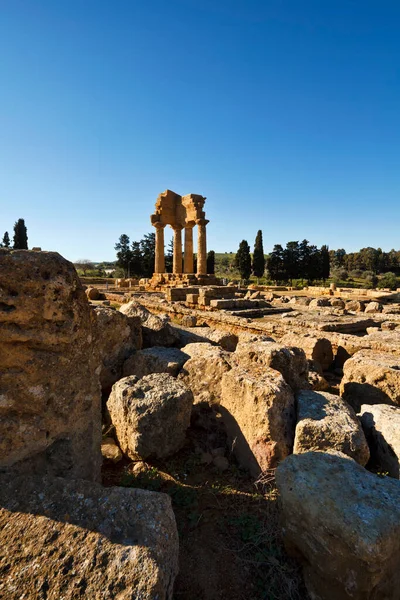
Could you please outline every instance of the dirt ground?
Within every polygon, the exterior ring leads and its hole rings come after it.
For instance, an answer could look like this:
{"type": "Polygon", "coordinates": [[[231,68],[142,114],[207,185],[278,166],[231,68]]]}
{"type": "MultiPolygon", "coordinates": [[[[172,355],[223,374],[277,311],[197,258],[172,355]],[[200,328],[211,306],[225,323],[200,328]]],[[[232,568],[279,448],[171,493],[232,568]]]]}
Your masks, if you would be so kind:
{"type": "Polygon", "coordinates": [[[272,473],[265,476],[264,481],[257,483],[239,468],[228,446],[225,431],[218,414],[208,407],[197,407],[194,412],[185,447],[176,455],[165,461],[134,463],[126,459],[117,464],[105,463],[103,469],[103,485],[121,485],[165,492],[171,496],[180,536],[180,572],[175,583],[174,600],[307,600],[308,596],[305,590],[299,567],[285,552],[281,537],[279,500],[272,473]],[[211,462],[213,454],[225,454],[230,466],[222,472],[211,462]]]}

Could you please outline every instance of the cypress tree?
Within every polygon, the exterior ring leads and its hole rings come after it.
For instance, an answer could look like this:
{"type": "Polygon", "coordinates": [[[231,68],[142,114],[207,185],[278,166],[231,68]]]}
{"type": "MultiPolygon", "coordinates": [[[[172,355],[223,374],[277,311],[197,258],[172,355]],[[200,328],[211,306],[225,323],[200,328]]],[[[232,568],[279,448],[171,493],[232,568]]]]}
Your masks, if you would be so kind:
{"type": "Polygon", "coordinates": [[[250,248],[246,240],[242,240],[239,246],[238,252],[236,254],[235,261],[235,265],[239,271],[241,278],[245,280],[249,279],[251,272],[251,263],[250,248]]]}
{"type": "Polygon", "coordinates": [[[320,250],[321,260],[321,276],[324,281],[324,283],[327,278],[329,278],[330,272],[330,257],[329,248],[327,245],[323,245],[320,250]]]}
{"type": "Polygon", "coordinates": [[[27,229],[25,225],[24,219],[20,218],[14,225],[14,234],[13,245],[14,249],[28,249],[28,244],[27,229]]]}
{"type": "Polygon", "coordinates": [[[9,248],[10,246],[10,240],[9,235],[7,230],[4,234],[1,246],[4,247],[9,248]]]}
{"type": "Polygon", "coordinates": [[[215,274],[215,252],[212,250],[210,250],[207,255],[207,274],[215,274]]]}
{"type": "Polygon", "coordinates": [[[262,232],[263,231],[259,230],[256,237],[255,241],[253,257],[252,265],[252,269],[253,273],[257,278],[257,279],[263,276],[265,268],[265,260],[263,247],[262,232]]]}

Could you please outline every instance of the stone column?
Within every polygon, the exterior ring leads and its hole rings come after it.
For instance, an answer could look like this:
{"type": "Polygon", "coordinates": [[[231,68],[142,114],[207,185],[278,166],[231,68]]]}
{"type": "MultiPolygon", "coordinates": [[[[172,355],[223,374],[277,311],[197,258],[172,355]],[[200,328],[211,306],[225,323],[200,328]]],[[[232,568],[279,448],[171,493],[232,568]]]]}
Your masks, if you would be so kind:
{"type": "Polygon", "coordinates": [[[193,246],[193,227],[186,227],[185,230],[184,253],[184,273],[194,273],[194,269],[193,246]]]}
{"type": "Polygon", "coordinates": [[[178,228],[174,228],[174,234],[173,257],[173,274],[182,274],[182,236],[181,234],[182,228],[176,227],[178,228]]]}
{"type": "Polygon", "coordinates": [[[164,273],[165,271],[164,241],[164,226],[160,223],[153,224],[156,228],[155,251],[155,273],[164,273]]]}
{"type": "Polygon", "coordinates": [[[197,275],[203,275],[207,273],[207,257],[206,234],[206,226],[209,221],[205,219],[200,219],[196,222],[198,227],[198,237],[197,260],[197,275]]]}

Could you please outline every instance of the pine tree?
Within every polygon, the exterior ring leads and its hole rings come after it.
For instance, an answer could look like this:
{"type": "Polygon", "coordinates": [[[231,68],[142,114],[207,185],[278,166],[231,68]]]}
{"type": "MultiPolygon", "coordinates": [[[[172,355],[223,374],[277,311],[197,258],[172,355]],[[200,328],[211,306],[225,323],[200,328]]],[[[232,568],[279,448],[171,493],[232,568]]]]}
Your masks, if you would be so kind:
{"type": "Polygon", "coordinates": [[[263,276],[265,268],[265,260],[263,247],[262,232],[263,231],[259,230],[256,237],[255,241],[253,257],[252,265],[252,269],[253,273],[258,279],[263,276]]]}
{"type": "Polygon", "coordinates": [[[215,274],[215,252],[212,250],[210,250],[207,255],[207,274],[215,274]]]}
{"type": "Polygon", "coordinates": [[[9,248],[10,246],[10,240],[9,235],[7,230],[4,234],[2,242],[0,245],[2,247],[9,248]]]}
{"type": "Polygon", "coordinates": [[[13,245],[14,249],[28,249],[28,244],[27,229],[25,225],[24,219],[20,218],[14,225],[14,234],[13,245]]]}
{"type": "Polygon", "coordinates": [[[128,235],[122,234],[119,239],[119,240],[115,245],[115,249],[117,252],[117,265],[124,270],[125,277],[127,275],[130,269],[130,263],[132,259],[132,252],[130,248],[130,239],[128,235]]]}
{"type": "Polygon", "coordinates": [[[251,272],[251,261],[250,248],[246,240],[242,240],[239,246],[238,252],[236,254],[235,265],[239,271],[241,278],[245,280],[249,279],[251,272]]]}

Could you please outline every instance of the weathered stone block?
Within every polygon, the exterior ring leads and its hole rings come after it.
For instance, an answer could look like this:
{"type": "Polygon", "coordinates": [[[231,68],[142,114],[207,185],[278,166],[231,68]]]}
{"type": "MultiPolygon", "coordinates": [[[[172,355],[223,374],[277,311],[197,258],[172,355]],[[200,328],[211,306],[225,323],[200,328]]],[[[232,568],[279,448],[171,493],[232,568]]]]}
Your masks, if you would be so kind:
{"type": "Polygon", "coordinates": [[[0,249],[0,439],[0,468],[31,473],[46,473],[73,478],[99,479],[100,473],[101,409],[99,377],[100,359],[94,345],[95,315],[88,302],[73,265],[56,253],[0,249]]]}
{"type": "Polygon", "coordinates": [[[303,563],[306,584],[312,600],[394,600],[399,598],[400,574],[398,567],[400,560],[400,482],[390,478],[381,478],[370,473],[352,459],[341,453],[309,452],[290,456],[277,467],[276,479],[282,502],[284,534],[287,549],[303,563]]]}
{"type": "Polygon", "coordinates": [[[173,584],[178,571],[178,534],[169,496],[144,490],[115,487],[105,488],[87,481],[80,480],[68,481],[62,478],[4,477],[0,479],[0,560],[2,575],[0,583],[0,596],[9,600],[25,598],[74,600],[78,599],[129,600],[133,598],[144,600],[171,600],[173,596],[173,584]]]}

